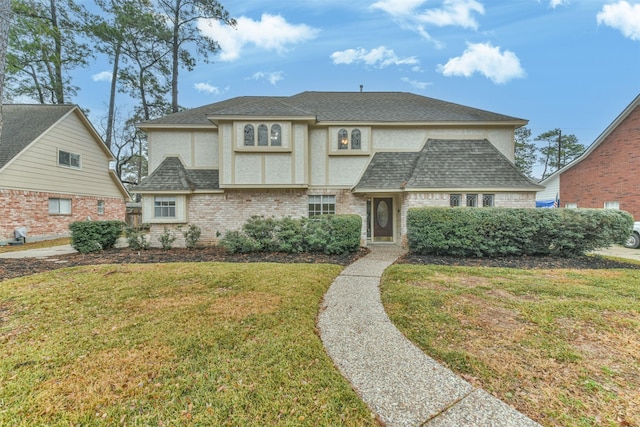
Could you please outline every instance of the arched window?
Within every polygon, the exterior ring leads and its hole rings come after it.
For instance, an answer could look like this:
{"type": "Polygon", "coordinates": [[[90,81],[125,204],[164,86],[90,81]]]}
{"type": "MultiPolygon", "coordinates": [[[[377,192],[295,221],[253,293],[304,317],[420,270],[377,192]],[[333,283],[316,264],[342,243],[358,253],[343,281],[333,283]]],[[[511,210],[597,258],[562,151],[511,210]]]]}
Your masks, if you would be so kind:
{"type": "Polygon", "coordinates": [[[351,149],[356,150],[360,150],[361,148],[361,133],[359,129],[353,129],[351,135],[351,149]]]}
{"type": "Polygon", "coordinates": [[[346,129],[340,129],[338,133],[338,149],[348,149],[348,133],[346,129]]]}
{"type": "Polygon", "coordinates": [[[281,137],[282,139],[281,132],[281,126],[277,124],[273,124],[271,128],[271,146],[281,146],[281,137]]]}
{"type": "Polygon", "coordinates": [[[258,127],[258,146],[268,146],[268,129],[266,125],[261,123],[258,127]]]}
{"type": "Polygon", "coordinates": [[[254,146],[254,135],[255,129],[254,131],[254,126],[250,124],[246,124],[244,128],[244,145],[247,146],[254,146]]]}

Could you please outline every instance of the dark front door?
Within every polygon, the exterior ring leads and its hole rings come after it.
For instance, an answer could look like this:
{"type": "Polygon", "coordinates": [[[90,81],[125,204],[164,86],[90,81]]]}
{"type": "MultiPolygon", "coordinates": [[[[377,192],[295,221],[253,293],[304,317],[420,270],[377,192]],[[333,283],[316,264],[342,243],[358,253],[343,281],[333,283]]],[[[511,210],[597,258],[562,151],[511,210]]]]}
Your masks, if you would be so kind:
{"type": "Polygon", "coordinates": [[[393,198],[374,198],[373,215],[374,241],[393,241],[393,198]]]}

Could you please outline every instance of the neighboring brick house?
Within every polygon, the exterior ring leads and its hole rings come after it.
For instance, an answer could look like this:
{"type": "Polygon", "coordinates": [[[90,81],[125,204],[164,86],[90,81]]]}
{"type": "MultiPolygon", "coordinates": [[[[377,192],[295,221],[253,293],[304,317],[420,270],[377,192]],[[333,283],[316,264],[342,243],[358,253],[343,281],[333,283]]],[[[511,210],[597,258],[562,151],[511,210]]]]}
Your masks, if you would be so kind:
{"type": "Polygon", "coordinates": [[[555,190],[560,198],[560,207],[573,208],[608,208],[625,210],[632,214],[636,220],[640,220],[640,186],[638,180],[640,169],[640,94],[623,111],[586,150],[582,155],[541,182],[547,188],[547,192],[555,190]]]}
{"type": "Polygon", "coordinates": [[[95,220],[125,220],[125,203],[129,198],[129,194],[109,166],[114,157],[78,106],[72,105],[2,105],[3,124],[0,139],[0,242],[14,241],[16,229],[26,228],[28,241],[68,236],[70,222],[91,218],[95,220]]]}
{"type": "Polygon", "coordinates": [[[226,231],[238,229],[253,215],[302,217],[328,213],[361,215],[363,222],[361,241],[402,243],[406,237],[406,216],[408,208],[423,206],[474,206],[535,207],[535,193],[542,188],[524,176],[514,166],[514,129],[527,124],[525,120],[408,93],[388,92],[304,92],[290,97],[240,97],[176,113],[138,125],[148,133],[150,174],[135,190],[142,195],[143,222],[151,224],[151,238],[154,245],[166,226],[172,229],[188,223],[199,225],[204,242],[213,242],[226,231]]]}

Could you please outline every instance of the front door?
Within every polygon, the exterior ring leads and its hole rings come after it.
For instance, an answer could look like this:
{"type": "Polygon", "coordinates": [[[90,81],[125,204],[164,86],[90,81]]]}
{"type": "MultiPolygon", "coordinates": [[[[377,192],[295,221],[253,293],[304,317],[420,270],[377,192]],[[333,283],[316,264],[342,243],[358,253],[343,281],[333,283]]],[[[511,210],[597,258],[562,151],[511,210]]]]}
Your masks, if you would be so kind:
{"type": "Polygon", "coordinates": [[[373,232],[374,241],[383,242],[393,242],[393,198],[374,198],[373,211],[373,232]]]}

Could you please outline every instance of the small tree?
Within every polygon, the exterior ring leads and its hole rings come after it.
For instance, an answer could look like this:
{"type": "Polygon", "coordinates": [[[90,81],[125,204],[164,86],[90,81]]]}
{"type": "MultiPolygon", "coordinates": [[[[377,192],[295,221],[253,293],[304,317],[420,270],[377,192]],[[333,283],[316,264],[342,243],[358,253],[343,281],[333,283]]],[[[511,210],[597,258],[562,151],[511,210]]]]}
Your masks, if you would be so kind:
{"type": "Polygon", "coordinates": [[[515,165],[521,172],[530,178],[533,178],[533,167],[537,159],[537,147],[531,140],[531,130],[525,127],[522,127],[515,130],[515,165]]]}
{"type": "Polygon", "coordinates": [[[572,134],[568,135],[564,135],[560,129],[554,129],[538,135],[534,140],[547,144],[539,149],[541,154],[539,159],[544,165],[542,179],[544,179],[556,171],[563,167],[582,154],[585,149],[584,145],[580,144],[576,136],[572,134]]]}

